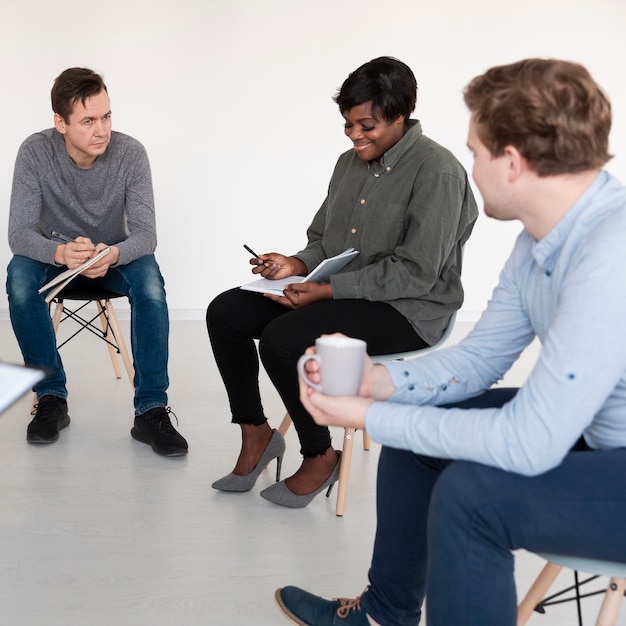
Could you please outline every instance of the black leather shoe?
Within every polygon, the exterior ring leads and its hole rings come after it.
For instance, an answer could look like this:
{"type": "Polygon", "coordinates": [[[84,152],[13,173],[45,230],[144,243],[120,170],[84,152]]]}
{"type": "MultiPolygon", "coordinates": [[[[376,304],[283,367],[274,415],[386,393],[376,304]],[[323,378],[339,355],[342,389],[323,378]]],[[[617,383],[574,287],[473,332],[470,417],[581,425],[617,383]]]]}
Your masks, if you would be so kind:
{"type": "Polygon", "coordinates": [[[27,428],[27,442],[36,444],[55,442],[59,437],[59,431],[69,425],[70,419],[66,399],[51,395],[44,395],[35,406],[36,411],[33,419],[29,424],[27,428]]]}
{"type": "Polygon", "coordinates": [[[188,444],[184,437],[178,433],[171,423],[169,415],[173,411],[168,407],[157,407],[135,417],[131,435],[136,440],[150,445],[156,453],[166,456],[178,456],[187,454],[188,450],[188,444]]]}

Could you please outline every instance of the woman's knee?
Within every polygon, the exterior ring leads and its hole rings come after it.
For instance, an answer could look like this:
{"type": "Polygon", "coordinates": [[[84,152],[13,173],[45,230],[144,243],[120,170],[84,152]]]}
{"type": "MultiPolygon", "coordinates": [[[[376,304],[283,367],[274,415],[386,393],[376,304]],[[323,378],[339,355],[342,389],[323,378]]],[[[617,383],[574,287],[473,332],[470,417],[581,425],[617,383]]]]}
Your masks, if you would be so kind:
{"type": "Polygon", "coordinates": [[[222,324],[226,320],[232,319],[232,318],[240,308],[239,295],[240,289],[234,288],[218,294],[209,304],[206,313],[206,321],[209,328],[215,327],[222,324]]]}

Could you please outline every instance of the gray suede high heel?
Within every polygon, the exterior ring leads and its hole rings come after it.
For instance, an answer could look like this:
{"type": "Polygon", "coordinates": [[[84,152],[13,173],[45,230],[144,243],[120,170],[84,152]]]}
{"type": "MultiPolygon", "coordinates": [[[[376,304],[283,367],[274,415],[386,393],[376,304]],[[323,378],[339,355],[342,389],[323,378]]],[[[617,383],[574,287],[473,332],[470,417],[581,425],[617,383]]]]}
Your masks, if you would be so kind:
{"type": "Polygon", "coordinates": [[[261,491],[260,494],[263,498],[275,504],[290,508],[305,508],[318,494],[327,489],[326,497],[329,497],[334,483],[338,480],[339,476],[341,460],[341,451],[336,451],[339,458],[335,467],[324,483],[317,489],[309,494],[297,495],[290,491],[283,480],[261,491]]]}
{"type": "Polygon", "coordinates": [[[253,470],[248,475],[240,475],[231,473],[215,481],[211,486],[215,489],[228,492],[242,492],[249,491],[254,485],[259,475],[272,460],[276,458],[277,460],[276,482],[280,481],[280,475],[283,456],[285,449],[285,442],[283,437],[279,431],[274,428],[272,437],[268,445],[261,458],[253,470]]]}

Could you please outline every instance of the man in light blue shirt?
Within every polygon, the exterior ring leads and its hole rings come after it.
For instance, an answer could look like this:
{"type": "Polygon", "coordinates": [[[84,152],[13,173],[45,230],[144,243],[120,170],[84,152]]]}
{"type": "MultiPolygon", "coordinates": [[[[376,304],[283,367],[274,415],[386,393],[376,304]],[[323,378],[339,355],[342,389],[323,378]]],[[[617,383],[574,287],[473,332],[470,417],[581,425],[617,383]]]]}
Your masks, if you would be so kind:
{"type": "MultiPolygon", "coordinates": [[[[378,526],[367,590],[359,599],[328,601],[292,586],[277,590],[276,600],[283,613],[300,625],[418,625],[425,595],[428,626],[513,626],[517,622],[512,550],[521,549],[626,562],[626,538],[621,527],[626,516],[626,250],[626,188],[601,168],[607,162],[611,112],[607,98],[582,65],[554,60],[530,59],[492,69],[473,80],[465,90],[465,101],[472,114],[467,144],[474,156],[473,176],[484,200],[485,214],[500,220],[518,219],[524,225],[487,308],[474,329],[459,345],[410,361],[375,366],[368,360],[359,397],[329,398],[301,383],[302,402],[318,423],[364,428],[382,445],[378,478],[378,526]],[[536,336],[542,344],[540,355],[525,385],[519,389],[493,388],[536,336]]],[[[312,381],[320,380],[318,371],[310,371],[312,381]]]]}

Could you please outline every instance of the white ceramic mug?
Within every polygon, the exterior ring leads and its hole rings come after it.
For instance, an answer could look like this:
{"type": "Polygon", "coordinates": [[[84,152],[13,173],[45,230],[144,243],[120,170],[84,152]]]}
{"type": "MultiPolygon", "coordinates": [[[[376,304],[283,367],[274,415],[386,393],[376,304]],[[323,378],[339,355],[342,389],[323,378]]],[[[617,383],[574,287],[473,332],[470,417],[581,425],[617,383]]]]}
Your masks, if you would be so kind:
{"type": "Polygon", "coordinates": [[[362,340],[343,336],[328,336],[316,338],[316,353],[303,355],[299,358],[297,367],[300,377],[311,387],[329,396],[358,395],[360,385],[362,377],[366,350],[366,342],[362,340]],[[315,360],[319,365],[319,371],[321,378],[321,384],[312,383],[305,372],[305,365],[310,360],[315,360]]]}

